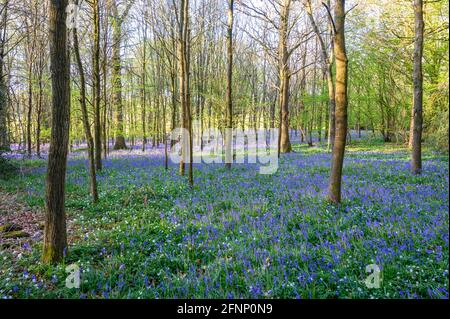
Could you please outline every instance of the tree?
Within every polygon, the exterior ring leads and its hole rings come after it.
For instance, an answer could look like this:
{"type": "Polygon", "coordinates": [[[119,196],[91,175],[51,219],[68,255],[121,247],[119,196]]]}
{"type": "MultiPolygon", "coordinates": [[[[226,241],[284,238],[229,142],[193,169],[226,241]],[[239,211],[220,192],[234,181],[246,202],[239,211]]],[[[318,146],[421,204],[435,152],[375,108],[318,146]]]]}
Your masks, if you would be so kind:
{"type": "Polygon", "coordinates": [[[56,263],[62,260],[67,243],[65,204],[65,183],[69,137],[70,117],[70,72],[68,60],[66,16],[66,11],[68,0],[51,0],[49,4],[49,27],[50,49],[50,62],[52,86],[52,119],[50,145],[48,160],[48,165],[46,183],[46,209],[43,254],[43,263],[56,263]]]}
{"type": "Polygon", "coordinates": [[[336,60],[336,112],[335,116],[336,120],[336,133],[334,145],[332,153],[331,174],[329,183],[328,196],[333,203],[341,203],[341,190],[342,174],[347,134],[347,106],[348,102],[347,97],[348,64],[345,41],[345,0],[336,0],[335,7],[334,30],[334,49],[336,60]]]}
{"type": "MultiPolygon", "coordinates": [[[[289,123],[290,119],[289,114],[290,84],[290,80],[293,75],[301,70],[291,70],[289,61],[295,52],[305,40],[304,38],[306,34],[298,34],[295,42],[291,40],[296,26],[300,20],[300,15],[291,16],[294,1],[290,0],[269,0],[256,4],[251,1],[239,3],[247,10],[247,15],[263,22],[270,35],[270,30],[275,30],[277,34],[278,47],[275,55],[271,52],[273,49],[271,41],[271,36],[260,38],[260,30],[256,35],[244,30],[254,41],[262,45],[264,49],[276,62],[278,77],[277,90],[278,88],[278,102],[280,119],[279,126],[280,131],[278,144],[278,153],[288,153],[292,151],[292,148],[289,135],[289,123]]],[[[273,107],[272,112],[272,123],[274,123],[275,111],[273,107]]],[[[262,33],[266,36],[266,30],[262,33]]]]}
{"type": "Polygon", "coordinates": [[[8,139],[7,120],[7,105],[8,107],[7,95],[6,74],[4,74],[4,62],[6,50],[5,46],[7,41],[7,28],[8,12],[9,0],[1,2],[0,9],[0,150],[9,150],[10,148],[8,139]]]}
{"type": "Polygon", "coordinates": [[[225,147],[226,160],[225,161],[227,168],[231,168],[231,164],[233,160],[232,152],[233,126],[233,111],[232,90],[233,68],[233,37],[234,7],[234,0],[228,0],[228,13],[227,36],[227,57],[228,61],[227,76],[227,91],[226,99],[227,103],[226,114],[225,147]]]}
{"type": "Polygon", "coordinates": [[[27,14],[25,17],[24,21],[26,32],[26,48],[25,52],[26,56],[27,72],[27,83],[28,87],[27,92],[28,107],[27,110],[26,133],[27,149],[27,154],[30,158],[32,154],[32,132],[33,99],[34,95],[33,93],[34,67],[36,60],[37,54],[37,30],[36,26],[38,22],[38,10],[39,6],[38,2],[31,2],[25,3],[29,5],[27,14]]]}
{"type": "Polygon", "coordinates": [[[415,22],[414,60],[413,80],[414,86],[413,111],[412,114],[412,154],[411,167],[413,174],[420,174],[422,169],[421,148],[422,140],[423,110],[423,76],[422,65],[423,53],[424,33],[423,0],[414,0],[415,22]]]}
{"type": "MultiPolygon", "coordinates": [[[[96,174],[96,168],[94,146],[94,140],[92,136],[89,121],[86,99],[86,85],[85,74],[83,65],[80,53],[79,45],[78,32],[76,25],[73,30],[73,43],[76,61],[80,78],[80,104],[82,112],[82,120],[86,138],[88,148],[88,152],[90,184],[90,190],[93,202],[96,203],[98,200],[98,196],[96,174]]],[[[75,0],[75,4],[78,5],[78,0],[75,0]]]]}
{"type": "MultiPolygon", "coordinates": [[[[93,43],[94,47],[93,52],[93,97],[94,119],[94,143],[95,161],[96,169],[101,170],[102,168],[102,162],[101,158],[102,154],[101,126],[100,111],[101,91],[100,68],[100,13],[99,0],[93,0],[92,2],[94,30],[93,35],[93,43]]],[[[87,131],[84,132],[87,134],[87,131]]]]}
{"type": "Polygon", "coordinates": [[[289,135],[289,85],[291,74],[288,66],[290,53],[288,49],[289,18],[292,0],[284,0],[280,6],[279,44],[278,52],[279,72],[280,96],[279,94],[280,114],[280,121],[279,152],[284,153],[288,153],[292,151],[289,135]]]}
{"type": "Polygon", "coordinates": [[[121,74],[122,70],[121,55],[122,31],[122,26],[134,2],[135,1],[130,1],[126,6],[124,12],[120,15],[118,8],[117,0],[112,0],[113,26],[113,48],[112,59],[113,101],[117,115],[117,121],[116,136],[114,150],[127,149],[124,134],[124,117],[122,95],[122,83],[121,74]]]}
{"type": "Polygon", "coordinates": [[[146,104],[147,96],[146,91],[147,80],[146,82],[147,76],[146,74],[147,70],[147,50],[148,28],[148,10],[144,8],[143,18],[140,22],[142,29],[142,58],[141,81],[141,87],[140,91],[141,99],[141,110],[142,132],[142,151],[145,152],[146,142],[147,144],[146,125],[146,104]]]}
{"type": "MultiPolygon", "coordinates": [[[[315,33],[320,45],[322,61],[323,71],[325,75],[327,80],[329,103],[330,124],[329,127],[329,145],[333,148],[334,141],[335,135],[335,87],[333,77],[333,66],[334,62],[333,49],[333,39],[331,39],[331,52],[329,53],[323,36],[315,20],[313,13],[312,7],[311,0],[305,0],[305,8],[313,29],[314,33],[315,33]]],[[[326,7],[328,11],[330,1],[327,1],[326,7]]]]}
{"type": "Polygon", "coordinates": [[[182,158],[180,162],[180,174],[185,175],[185,163],[187,159],[189,163],[189,184],[193,186],[193,155],[192,120],[190,106],[190,82],[189,78],[190,60],[190,51],[189,44],[190,40],[189,17],[189,0],[181,0],[179,10],[177,14],[178,34],[178,52],[177,56],[178,60],[179,76],[179,91],[180,95],[182,119],[181,119],[183,131],[184,129],[189,134],[182,133],[182,158]],[[189,154],[189,159],[185,156],[189,154]]]}

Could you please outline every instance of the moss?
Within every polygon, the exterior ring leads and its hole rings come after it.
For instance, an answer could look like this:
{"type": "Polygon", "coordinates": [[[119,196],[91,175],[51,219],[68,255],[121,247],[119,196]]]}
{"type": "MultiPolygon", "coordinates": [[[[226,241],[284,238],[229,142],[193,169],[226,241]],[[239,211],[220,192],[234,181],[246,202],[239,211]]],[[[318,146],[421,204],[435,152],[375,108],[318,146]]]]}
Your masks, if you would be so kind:
{"type": "Polygon", "coordinates": [[[43,253],[42,258],[43,263],[46,264],[52,265],[59,263],[63,258],[63,250],[65,249],[58,249],[56,246],[47,244],[44,243],[43,253]]]}
{"type": "Polygon", "coordinates": [[[29,237],[31,236],[27,233],[23,231],[19,230],[20,231],[14,231],[8,232],[2,235],[4,239],[5,238],[22,238],[29,237]]]}
{"type": "Polygon", "coordinates": [[[7,223],[3,225],[0,225],[0,233],[7,233],[11,232],[20,231],[23,229],[21,226],[15,224],[9,223],[7,223]]]}

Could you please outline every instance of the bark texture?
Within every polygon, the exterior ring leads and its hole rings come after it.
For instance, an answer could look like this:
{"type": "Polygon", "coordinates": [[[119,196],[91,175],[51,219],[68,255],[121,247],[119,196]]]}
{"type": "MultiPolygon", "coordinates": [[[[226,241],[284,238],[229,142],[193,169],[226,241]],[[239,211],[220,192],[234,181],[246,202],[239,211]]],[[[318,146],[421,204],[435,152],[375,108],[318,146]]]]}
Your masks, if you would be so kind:
{"type": "Polygon", "coordinates": [[[231,168],[231,166],[233,159],[233,152],[232,148],[233,140],[233,113],[232,90],[233,68],[233,38],[234,8],[234,0],[228,0],[228,12],[227,35],[227,56],[228,60],[227,79],[227,93],[226,99],[227,103],[226,116],[225,146],[225,164],[227,168],[231,168]]]}
{"type": "Polygon", "coordinates": [[[119,16],[116,0],[112,1],[113,21],[113,36],[112,57],[113,99],[114,107],[115,105],[117,126],[116,125],[115,143],[113,149],[116,150],[127,149],[124,134],[124,116],[122,96],[121,62],[121,52],[122,29],[123,17],[119,16]]]}
{"type": "Polygon", "coordinates": [[[421,147],[423,124],[423,73],[422,66],[424,34],[423,2],[422,0],[421,0],[414,0],[415,22],[415,34],[414,57],[413,77],[414,95],[412,121],[413,128],[412,129],[412,152],[411,167],[413,174],[421,174],[422,168],[421,147]]]}
{"type": "Polygon", "coordinates": [[[291,4],[291,0],[284,0],[281,9],[280,16],[279,43],[279,70],[280,92],[279,98],[280,112],[280,142],[279,149],[280,153],[288,153],[292,151],[292,148],[289,135],[289,92],[290,72],[289,68],[288,37],[289,17],[291,4]]]}
{"type": "Polygon", "coordinates": [[[330,200],[335,203],[341,203],[341,193],[342,173],[346,143],[347,129],[347,108],[348,102],[347,97],[348,63],[345,42],[345,0],[337,0],[335,6],[335,30],[334,49],[336,60],[336,115],[336,132],[335,141],[332,153],[331,174],[329,184],[328,195],[330,200]]]}
{"type": "Polygon", "coordinates": [[[67,43],[66,14],[66,8],[69,0],[50,0],[49,7],[49,28],[52,89],[52,120],[50,146],[48,160],[48,168],[46,182],[46,209],[43,254],[43,263],[56,263],[62,260],[67,244],[65,202],[65,183],[67,160],[70,118],[70,104],[69,69],[67,43]]]}
{"type": "Polygon", "coordinates": [[[0,150],[9,150],[10,148],[8,139],[7,122],[7,106],[8,104],[7,95],[6,74],[4,74],[4,65],[6,38],[6,32],[8,13],[8,9],[9,1],[5,1],[0,22],[0,87],[0,150]]]}

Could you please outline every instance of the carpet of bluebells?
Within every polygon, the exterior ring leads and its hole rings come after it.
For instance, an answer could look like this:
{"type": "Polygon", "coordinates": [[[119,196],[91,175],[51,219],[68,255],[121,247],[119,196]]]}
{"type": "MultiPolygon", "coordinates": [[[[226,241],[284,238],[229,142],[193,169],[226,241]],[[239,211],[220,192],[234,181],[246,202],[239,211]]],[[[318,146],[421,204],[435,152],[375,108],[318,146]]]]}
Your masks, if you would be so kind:
{"type": "MultiPolygon", "coordinates": [[[[407,151],[401,147],[374,145],[356,141],[348,148],[343,179],[343,203],[336,207],[327,202],[326,195],[331,155],[321,146],[311,148],[296,144],[294,153],[282,156],[278,172],[273,175],[260,175],[258,164],[235,164],[229,172],[223,165],[195,164],[195,187],[190,189],[185,178],[177,175],[177,165],[171,164],[167,172],[164,168],[163,148],[151,149],[142,154],[137,145],[134,150],[114,152],[104,163],[104,169],[98,175],[101,201],[95,206],[89,202],[87,164],[84,152],[72,152],[69,159],[67,183],[67,207],[69,218],[76,228],[63,264],[53,267],[43,265],[39,262],[41,243],[29,241],[19,259],[6,250],[0,252],[0,297],[5,298],[330,298],[448,298],[449,280],[449,177],[448,157],[426,152],[422,176],[411,176],[407,151]],[[81,267],[81,289],[67,289],[65,266],[75,263],[81,267]],[[377,264],[381,270],[381,288],[367,288],[365,281],[367,277],[366,265],[377,264]]],[[[0,188],[11,191],[19,189],[28,205],[43,207],[45,160],[18,160],[30,169],[15,180],[0,181],[0,188]]]]}

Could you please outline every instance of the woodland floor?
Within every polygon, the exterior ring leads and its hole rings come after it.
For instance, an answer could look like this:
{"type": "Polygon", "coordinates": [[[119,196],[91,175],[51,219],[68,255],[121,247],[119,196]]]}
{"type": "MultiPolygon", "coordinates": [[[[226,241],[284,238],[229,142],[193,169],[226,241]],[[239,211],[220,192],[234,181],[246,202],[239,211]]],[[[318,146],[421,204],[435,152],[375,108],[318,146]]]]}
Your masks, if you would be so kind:
{"type": "Polygon", "coordinates": [[[45,159],[13,160],[21,170],[16,177],[0,181],[0,225],[13,224],[30,236],[10,240],[0,233],[0,298],[250,298],[448,298],[449,240],[449,211],[448,157],[425,150],[424,173],[420,176],[412,176],[409,171],[408,153],[402,146],[357,140],[349,146],[345,164],[343,187],[344,202],[339,206],[331,206],[325,199],[331,155],[321,146],[310,148],[296,144],[294,154],[283,155],[278,172],[273,175],[260,175],[256,164],[235,164],[230,172],[221,165],[195,164],[195,189],[190,190],[184,177],[178,176],[175,163],[164,171],[162,149],[149,150],[143,154],[138,149],[113,153],[104,163],[104,169],[98,175],[101,201],[96,205],[90,203],[87,184],[86,158],[83,151],[70,153],[67,181],[67,207],[69,222],[69,249],[64,263],[56,267],[45,266],[40,263],[45,183],[45,159]],[[82,283],[80,289],[66,289],[65,284],[65,266],[77,263],[82,269],[82,283]],[[368,264],[379,264],[382,276],[381,289],[370,289],[364,285],[368,264]]]}

